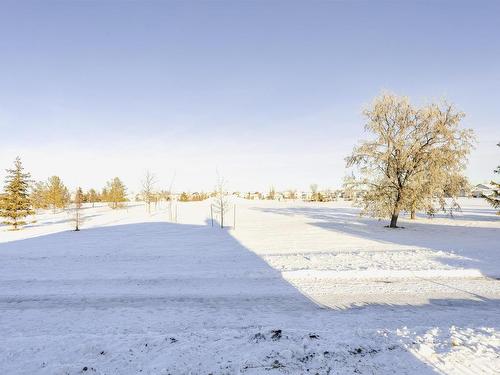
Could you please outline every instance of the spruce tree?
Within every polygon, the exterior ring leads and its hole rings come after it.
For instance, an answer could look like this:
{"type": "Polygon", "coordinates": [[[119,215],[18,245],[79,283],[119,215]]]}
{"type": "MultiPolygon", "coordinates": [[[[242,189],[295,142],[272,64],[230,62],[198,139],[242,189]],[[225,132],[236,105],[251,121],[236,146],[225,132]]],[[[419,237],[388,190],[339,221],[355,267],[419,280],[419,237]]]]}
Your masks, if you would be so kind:
{"type": "MultiPolygon", "coordinates": [[[[500,209],[500,183],[499,183],[492,181],[491,184],[493,187],[493,192],[492,194],[488,196],[484,196],[487,201],[489,202],[492,207],[496,209],[500,209]]],[[[500,214],[500,210],[496,213],[500,214]]]]}
{"type": "Polygon", "coordinates": [[[19,226],[25,225],[27,223],[22,219],[34,213],[31,207],[29,196],[30,174],[25,172],[19,157],[18,156],[15,160],[13,169],[7,169],[7,176],[5,180],[5,193],[2,197],[0,208],[0,216],[7,219],[2,223],[9,225],[12,225],[14,230],[17,230],[19,226]]]}
{"type": "MultiPolygon", "coordinates": [[[[500,209],[500,183],[493,181],[491,181],[491,185],[493,186],[493,193],[490,195],[487,196],[485,195],[482,196],[490,203],[490,205],[496,209],[500,209]]],[[[500,174],[500,166],[497,166],[493,173],[500,174]]],[[[500,143],[498,143],[497,146],[500,147],[500,143]]],[[[500,210],[496,213],[500,214],[500,210]]]]}

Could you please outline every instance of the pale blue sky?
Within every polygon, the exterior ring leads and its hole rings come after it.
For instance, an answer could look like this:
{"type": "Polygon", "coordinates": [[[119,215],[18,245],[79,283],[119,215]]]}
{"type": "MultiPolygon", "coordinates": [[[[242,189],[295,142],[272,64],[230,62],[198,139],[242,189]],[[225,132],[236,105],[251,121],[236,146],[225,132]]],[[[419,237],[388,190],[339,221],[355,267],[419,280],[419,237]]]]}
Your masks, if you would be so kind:
{"type": "Polygon", "coordinates": [[[493,178],[492,171],[499,162],[500,150],[495,145],[500,139],[500,1],[299,2],[281,1],[181,2],[63,1],[1,1],[0,6],[0,168],[7,168],[18,153],[37,180],[57,173],[71,186],[100,187],[112,176],[119,175],[135,191],[146,167],[156,173],[161,184],[167,186],[175,170],[177,189],[208,189],[214,184],[216,167],[227,177],[234,189],[307,188],[312,182],[324,187],[339,187],[345,172],[343,160],[363,133],[362,109],[383,89],[408,96],[417,103],[446,98],[468,114],[463,124],[474,129],[480,142],[471,159],[468,175],[474,183],[493,178]]]}

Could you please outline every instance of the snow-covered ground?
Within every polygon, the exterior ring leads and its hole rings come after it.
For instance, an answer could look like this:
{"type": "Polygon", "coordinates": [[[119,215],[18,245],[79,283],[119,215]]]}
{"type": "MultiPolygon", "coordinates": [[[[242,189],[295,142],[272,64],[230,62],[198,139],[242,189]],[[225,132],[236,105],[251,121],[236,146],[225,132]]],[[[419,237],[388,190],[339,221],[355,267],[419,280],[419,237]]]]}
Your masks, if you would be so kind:
{"type": "MultiPolygon", "coordinates": [[[[38,213],[36,221],[21,231],[11,232],[0,226],[0,374],[304,374],[424,374],[431,373],[468,374],[492,374],[500,372],[500,266],[500,218],[482,199],[463,200],[461,213],[452,218],[442,216],[400,221],[405,229],[385,229],[385,222],[359,217],[359,211],[346,202],[318,203],[254,201],[236,201],[236,228],[221,229],[210,225],[208,202],[178,203],[176,223],[169,222],[166,207],[159,207],[148,214],[143,204],[132,203],[125,209],[114,211],[105,206],[84,209],[86,219],[81,232],[72,232],[68,213],[38,213]]],[[[233,225],[232,212],[227,219],[233,225]]]]}

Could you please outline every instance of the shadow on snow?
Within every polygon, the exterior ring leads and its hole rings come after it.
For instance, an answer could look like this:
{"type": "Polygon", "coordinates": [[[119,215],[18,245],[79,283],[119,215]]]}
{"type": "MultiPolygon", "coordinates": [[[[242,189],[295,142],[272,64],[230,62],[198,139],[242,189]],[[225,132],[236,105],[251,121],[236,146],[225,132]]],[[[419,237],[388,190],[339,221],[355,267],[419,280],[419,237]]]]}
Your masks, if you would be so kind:
{"type": "MultiPolygon", "coordinates": [[[[351,327],[353,334],[357,330],[395,329],[404,325],[426,324],[421,311],[440,313],[445,305],[450,324],[463,318],[460,313],[453,314],[458,307],[473,311],[484,309],[499,309],[498,301],[485,300],[481,301],[435,300],[424,306],[397,306],[378,304],[338,311],[323,308],[301,293],[263,260],[232,237],[229,231],[206,226],[151,222],[84,229],[80,232],[67,231],[0,244],[0,260],[2,264],[2,273],[0,277],[0,307],[1,311],[46,309],[58,311],[37,322],[36,330],[50,330],[51,325],[72,331],[79,325],[89,333],[122,329],[126,332],[143,332],[145,328],[172,331],[178,329],[200,331],[208,327],[222,331],[231,328],[272,327],[290,331],[303,329],[312,332],[344,332],[351,327]],[[393,321],[385,319],[379,323],[379,317],[389,311],[399,317],[393,321]],[[69,322],[59,317],[70,317],[69,322]]],[[[403,233],[385,232],[378,221],[365,221],[363,226],[349,225],[356,220],[354,213],[344,214],[335,210],[309,209],[265,210],[285,214],[301,214],[321,221],[312,223],[321,227],[377,240],[420,245],[431,244],[426,236],[406,238],[403,233]]],[[[408,352],[398,352],[398,360],[407,361],[424,373],[430,373],[432,369],[408,352]]],[[[479,324],[481,317],[471,313],[470,319],[479,324]]],[[[411,225],[424,233],[422,224],[411,225]]],[[[15,319],[10,323],[16,331],[15,319]]],[[[238,351],[238,346],[227,350],[238,351]]]]}
{"type": "MultiPolygon", "coordinates": [[[[385,227],[387,221],[359,216],[359,209],[351,208],[336,208],[298,207],[296,208],[256,208],[268,213],[292,216],[300,215],[312,220],[307,224],[324,229],[381,243],[396,244],[404,246],[413,246],[427,249],[438,252],[452,253],[461,257],[441,257],[437,253],[435,259],[452,267],[478,269],[484,276],[500,277],[497,265],[500,254],[498,243],[500,228],[475,227],[460,225],[461,220],[457,220],[457,225],[448,225],[444,224],[414,221],[403,221],[404,229],[393,229],[385,227]]],[[[491,220],[498,220],[496,217],[491,220]]]]}

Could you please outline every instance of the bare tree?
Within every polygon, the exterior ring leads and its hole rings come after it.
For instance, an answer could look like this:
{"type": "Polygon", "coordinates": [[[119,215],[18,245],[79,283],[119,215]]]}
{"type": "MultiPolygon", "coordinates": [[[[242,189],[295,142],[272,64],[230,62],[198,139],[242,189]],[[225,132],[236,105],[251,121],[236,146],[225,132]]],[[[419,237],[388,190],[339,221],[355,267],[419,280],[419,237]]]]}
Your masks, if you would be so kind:
{"type": "Polygon", "coordinates": [[[227,190],[227,182],[217,171],[217,176],[216,185],[213,198],[212,207],[215,214],[219,215],[220,219],[220,225],[222,229],[224,226],[224,220],[225,214],[229,211],[230,207],[230,199],[229,194],[227,190]]]}
{"type": "MultiPolygon", "coordinates": [[[[168,193],[168,198],[169,204],[168,208],[170,221],[174,221],[174,201],[175,197],[173,193],[173,188],[175,180],[176,174],[175,170],[174,172],[169,186],[168,193]]],[[[175,201],[175,213],[177,213],[177,204],[175,201]]]]}
{"type": "Polygon", "coordinates": [[[75,192],[74,205],[72,212],[72,219],[75,225],[75,231],[80,231],[80,227],[83,221],[83,218],[81,214],[81,210],[84,196],[81,188],[79,186],[75,192]]]}
{"type": "Polygon", "coordinates": [[[153,174],[148,170],[145,175],[144,179],[142,181],[142,189],[141,194],[143,199],[146,203],[148,207],[148,213],[151,213],[151,203],[154,201],[155,197],[154,189],[156,182],[156,178],[154,174],[153,174]]]}
{"type": "Polygon", "coordinates": [[[472,130],[459,128],[460,122],[464,116],[463,112],[458,112],[449,104],[431,104],[418,108],[411,105],[407,97],[399,97],[389,94],[384,94],[374,100],[373,107],[363,112],[368,119],[364,129],[372,134],[374,139],[362,142],[346,160],[348,167],[356,166],[362,177],[358,182],[358,187],[362,189],[363,194],[360,202],[365,212],[378,217],[391,217],[390,227],[395,228],[401,211],[409,212],[423,209],[432,214],[431,208],[442,206],[448,194],[455,194],[461,184],[462,174],[474,140],[472,130]]]}

